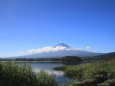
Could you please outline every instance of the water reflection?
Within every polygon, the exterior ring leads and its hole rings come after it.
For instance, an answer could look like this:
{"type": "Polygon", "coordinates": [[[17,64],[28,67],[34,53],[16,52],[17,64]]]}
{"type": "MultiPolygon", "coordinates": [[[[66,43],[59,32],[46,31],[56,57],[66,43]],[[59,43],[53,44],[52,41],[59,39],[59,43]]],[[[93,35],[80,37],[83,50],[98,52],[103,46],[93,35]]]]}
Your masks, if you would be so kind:
{"type": "Polygon", "coordinates": [[[35,68],[33,68],[33,71],[36,73],[40,72],[40,70],[44,70],[46,72],[50,75],[58,76],[62,77],[64,74],[64,72],[62,71],[57,71],[51,70],[47,70],[35,68]]]}
{"type": "Polygon", "coordinates": [[[60,62],[64,65],[77,65],[82,63],[82,61],[79,61],[75,62],[60,62]]]}

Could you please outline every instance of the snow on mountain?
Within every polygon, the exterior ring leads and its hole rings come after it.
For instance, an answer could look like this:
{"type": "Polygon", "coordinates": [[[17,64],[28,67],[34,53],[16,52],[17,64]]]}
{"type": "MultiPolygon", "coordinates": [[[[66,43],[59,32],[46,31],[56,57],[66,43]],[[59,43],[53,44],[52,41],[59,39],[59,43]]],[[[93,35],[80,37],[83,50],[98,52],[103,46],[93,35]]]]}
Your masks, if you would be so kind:
{"type": "Polygon", "coordinates": [[[71,48],[69,46],[63,43],[61,43],[55,46],[53,47],[62,47],[71,48]]]}

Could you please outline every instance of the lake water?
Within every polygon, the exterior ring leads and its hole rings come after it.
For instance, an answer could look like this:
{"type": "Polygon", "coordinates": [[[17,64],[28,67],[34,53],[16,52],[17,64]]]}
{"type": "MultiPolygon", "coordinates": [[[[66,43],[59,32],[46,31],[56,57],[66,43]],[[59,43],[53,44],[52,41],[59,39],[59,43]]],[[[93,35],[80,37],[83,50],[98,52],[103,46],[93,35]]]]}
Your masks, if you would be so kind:
{"type": "MultiPolygon", "coordinates": [[[[54,62],[49,61],[51,62],[45,61],[17,61],[17,63],[23,64],[25,62],[28,64],[30,64],[34,72],[37,73],[41,70],[43,70],[47,72],[48,74],[53,75],[56,80],[59,84],[68,82],[72,80],[73,79],[67,78],[65,75],[64,77],[64,72],[62,71],[57,71],[53,70],[54,67],[58,67],[68,65],[73,65],[69,63],[70,64],[65,63],[57,62],[52,61],[54,62]]],[[[80,64],[80,62],[76,64],[74,65],[80,64]]]]}

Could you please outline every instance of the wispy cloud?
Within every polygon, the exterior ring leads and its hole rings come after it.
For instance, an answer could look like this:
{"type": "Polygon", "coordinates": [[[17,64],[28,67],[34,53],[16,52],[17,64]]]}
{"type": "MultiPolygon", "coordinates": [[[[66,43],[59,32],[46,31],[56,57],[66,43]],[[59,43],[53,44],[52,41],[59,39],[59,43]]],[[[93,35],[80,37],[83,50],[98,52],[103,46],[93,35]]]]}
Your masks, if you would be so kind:
{"type": "Polygon", "coordinates": [[[49,52],[53,52],[61,50],[65,50],[67,48],[65,47],[55,47],[47,46],[49,47],[45,47],[40,49],[36,49],[28,50],[28,52],[33,53],[38,53],[49,52]]]}
{"type": "Polygon", "coordinates": [[[64,47],[60,46],[62,47],[58,46],[54,47],[48,46],[49,47],[45,47],[40,49],[36,49],[28,50],[29,53],[40,53],[49,52],[53,52],[63,50],[83,50],[83,48],[68,48],[64,47]]]}
{"type": "Polygon", "coordinates": [[[92,48],[88,46],[84,49],[92,49],[92,48]]]}
{"type": "Polygon", "coordinates": [[[25,51],[21,51],[17,53],[22,54],[25,53],[23,52],[25,51]]]}

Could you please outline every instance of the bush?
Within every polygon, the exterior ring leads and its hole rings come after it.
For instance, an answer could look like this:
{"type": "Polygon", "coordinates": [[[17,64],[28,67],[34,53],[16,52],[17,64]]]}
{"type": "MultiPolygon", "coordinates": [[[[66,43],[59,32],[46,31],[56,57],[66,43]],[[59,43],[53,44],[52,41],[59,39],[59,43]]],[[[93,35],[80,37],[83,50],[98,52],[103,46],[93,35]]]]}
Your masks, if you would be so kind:
{"type": "Polygon", "coordinates": [[[102,84],[98,84],[97,86],[111,86],[107,83],[100,83],[102,84]]]}
{"type": "Polygon", "coordinates": [[[96,75],[105,75],[103,76],[107,77],[107,73],[108,71],[105,66],[106,64],[102,62],[98,62],[96,63],[92,63],[84,64],[84,65],[86,68],[83,73],[83,77],[86,78],[92,78],[96,75]]]}
{"type": "Polygon", "coordinates": [[[77,67],[79,68],[76,67],[70,67],[72,66],[68,67],[66,71],[65,70],[65,75],[68,77],[72,78],[76,78],[81,79],[83,76],[83,70],[85,69],[81,68],[77,67]]]}
{"type": "Polygon", "coordinates": [[[28,65],[16,66],[18,65],[9,62],[7,63],[0,64],[2,65],[2,67],[0,71],[0,75],[1,79],[0,84],[2,86],[17,86],[15,85],[22,86],[36,86],[36,84],[37,80],[35,75],[32,71],[32,68],[28,65]]]}
{"type": "Polygon", "coordinates": [[[107,83],[111,86],[115,86],[115,79],[110,79],[104,82],[107,83]]]}
{"type": "Polygon", "coordinates": [[[18,86],[16,85],[21,86],[56,86],[57,84],[54,79],[54,78],[43,72],[44,73],[39,72],[41,73],[38,73],[38,79],[35,73],[33,71],[30,65],[24,64],[26,65],[17,65],[13,63],[9,62],[5,63],[0,64],[0,86],[18,86]],[[43,76],[45,77],[42,77],[43,76]],[[43,85],[40,85],[41,84],[43,85]]]}
{"type": "Polygon", "coordinates": [[[99,83],[103,83],[107,78],[103,75],[95,75],[94,77],[97,81],[99,83]]]}
{"type": "Polygon", "coordinates": [[[104,75],[106,78],[108,75],[108,71],[105,66],[106,64],[102,62],[103,63],[98,62],[96,63],[89,63],[76,66],[70,66],[66,67],[65,71],[65,75],[66,75],[71,78],[76,78],[81,79],[82,78],[86,79],[90,79],[94,77],[95,75],[99,74],[100,75],[104,75]]]}
{"type": "Polygon", "coordinates": [[[66,66],[63,66],[59,67],[55,67],[52,69],[57,70],[65,71],[67,67],[66,66]]]}
{"type": "Polygon", "coordinates": [[[91,79],[83,81],[83,86],[97,86],[97,80],[95,79],[91,79]]]}
{"type": "Polygon", "coordinates": [[[109,79],[113,79],[114,78],[115,80],[115,71],[111,71],[108,76],[109,79]]]}
{"type": "Polygon", "coordinates": [[[83,61],[83,59],[79,57],[75,56],[66,56],[62,58],[61,61],[67,61],[71,62],[71,61],[75,62],[73,61],[83,61]]]}
{"type": "Polygon", "coordinates": [[[57,86],[57,83],[53,77],[53,76],[47,74],[45,71],[41,70],[38,74],[38,83],[39,81],[38,85],[41,86],[57,86]]]}
{"type": "Polygon", "coordinates": [[[83,83],[81,82],[76,82],[78,83],[75,83],[71,86],[83,86],[83,83]]]}

